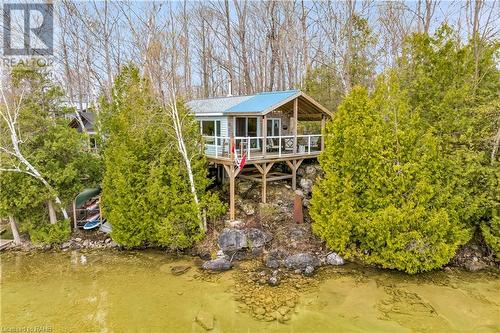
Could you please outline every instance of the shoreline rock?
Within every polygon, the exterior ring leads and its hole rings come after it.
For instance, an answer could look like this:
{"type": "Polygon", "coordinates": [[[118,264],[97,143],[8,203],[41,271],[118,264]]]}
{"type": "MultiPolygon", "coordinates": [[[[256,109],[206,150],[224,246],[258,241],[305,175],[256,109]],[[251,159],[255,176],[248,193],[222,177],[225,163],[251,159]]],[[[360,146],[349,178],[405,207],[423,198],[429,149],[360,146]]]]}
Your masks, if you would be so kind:
{"type": "Polygon", "coordinates": [[[213,330],[214,326],[214,315],[205,311],[201,310],[202,311],[199,311],[195,318],[195,321],[203,328],[208,331],[213,330]]]}
{"type": "Polygon", "coordinates": [[[218,258],[213,260],[207,261],[202,264],[202,269],[210,271],[220,272],[229,270],[233,266],[231,262],[225,258],[218,258]]]}
{"type": "Polygon", "coordinates": [[[27,240],[23,241],[20,245],[16,245],[13,243],[7,248],[4,250],[11,251],[21,251],[25,252],[36,251],[41,251],[60,250],[64,252],[72,250],[95,249],[116,249],[121,247],[116,243],[109,237],[101,239],[89,239],[91,238],[83,239],[80,237],[74,237],[60,244],[35,244],[27,240]]]}
{"type": "Polygon", "coordinates": [[[344,265],[344,260],[341,256],[334,252],[332,252],[328,254],[326,258],[326,263],[330,265],[337,266],[344,265]]]}
{"type": "Polygon", "coordinates": [[[319,259],[314,255],[310,253],[299,253],[288,256],[284,261],[285,267],[289,269],[294,270],[299,273],[302,273],[306,275],[312,275],[316,267],[320,265],[319,259]]]}

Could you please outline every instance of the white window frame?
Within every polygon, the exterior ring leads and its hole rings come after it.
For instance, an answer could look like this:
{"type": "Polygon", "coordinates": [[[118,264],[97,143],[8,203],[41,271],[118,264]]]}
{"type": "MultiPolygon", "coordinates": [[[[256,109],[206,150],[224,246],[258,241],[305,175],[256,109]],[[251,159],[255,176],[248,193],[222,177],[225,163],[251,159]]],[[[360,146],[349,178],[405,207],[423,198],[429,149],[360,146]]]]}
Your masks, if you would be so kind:
{"type": "Polygon", "coordinates": [[[216,137],[219,142],[221,139],[221,120],[219,119],[200,119],[199,121],[198,119],[200,130],[200,132],[202,136],[206,136],[203,132],[203,122],[213,122],[214,124],[214,135],[212,136],[208,136],[209,137],[214,137],[214,143],[205,143],[208,145],[215,145],[215,139],[216,137]]]}

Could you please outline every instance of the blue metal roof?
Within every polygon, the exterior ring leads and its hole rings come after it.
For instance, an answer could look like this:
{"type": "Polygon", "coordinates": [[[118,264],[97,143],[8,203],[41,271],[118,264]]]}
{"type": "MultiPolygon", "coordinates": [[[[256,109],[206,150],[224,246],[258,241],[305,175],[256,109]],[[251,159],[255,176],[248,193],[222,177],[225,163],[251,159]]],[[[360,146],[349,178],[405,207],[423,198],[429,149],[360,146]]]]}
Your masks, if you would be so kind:
{"type": "Polygon", "coordinates": [[[288,90],[290,91],[270,92],[266,92],[260,93],[249,98],[225,110],[224,113],[259,113],[263,112],[280,103],[285,101],[293,96],[299,94],[299,90],[288,90]]]}

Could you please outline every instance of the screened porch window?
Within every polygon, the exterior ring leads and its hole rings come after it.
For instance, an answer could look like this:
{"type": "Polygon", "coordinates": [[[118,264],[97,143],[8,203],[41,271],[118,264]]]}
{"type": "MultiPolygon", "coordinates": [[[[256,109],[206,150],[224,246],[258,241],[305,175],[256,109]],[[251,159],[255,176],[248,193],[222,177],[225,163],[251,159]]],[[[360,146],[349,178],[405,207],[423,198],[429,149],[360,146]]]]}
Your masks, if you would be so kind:
{"type": "MultiPolygon", "coordinates": [[[[257,137],[259,133],[258,132],[258,117],[235,117],[235,127],[236,137],[240,137],[244,138],[249,137],[257,137]]],[[[250,140],[250,148],[256,148],[260,147],[259,139],[250,140]]],[[[236,143],[238,146],[240,141],[243,141],[243,144],[247,144],[247,140],[243,139],[237,139],[236,143]]]]}
{"type": "Polygon", "coordinates": [[[257,118],[255,117],[236,117],[236,136],[241,137],[256,137],[257,135],[257,118]]]}

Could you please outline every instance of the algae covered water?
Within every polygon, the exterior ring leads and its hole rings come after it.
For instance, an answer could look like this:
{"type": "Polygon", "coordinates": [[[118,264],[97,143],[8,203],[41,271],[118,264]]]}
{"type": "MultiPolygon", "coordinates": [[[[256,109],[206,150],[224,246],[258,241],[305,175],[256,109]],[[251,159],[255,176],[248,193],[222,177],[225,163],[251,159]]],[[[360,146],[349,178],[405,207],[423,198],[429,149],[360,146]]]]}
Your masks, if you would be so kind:
{"type": "Polygon", "coordinates": [[[500,281],[498,271],[471,273],[458,270],[442,271],[415,276],[349,265],[338,268],[324,268],[314,277],[275,287],[259,286],[251,279],[246,278],[249,269],[245,263],[229,272],[218,274],[209,274],[199,271],[190,257],[170,257],[161,252],[74,252],[17,253],[1,254],[1,331],[31,331],[60,332],[205,332],[208,327],[213,332],[461,332],[500,332],[500,281]],[[267,321],[256,317],[256,308],[266,310],[266,299],[276,305],[280,297],[290,305],[284,308],[284,320],[267,321]],[[192,267],[181,275],[172,275],[172,267],[192,267]]]}

